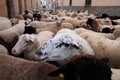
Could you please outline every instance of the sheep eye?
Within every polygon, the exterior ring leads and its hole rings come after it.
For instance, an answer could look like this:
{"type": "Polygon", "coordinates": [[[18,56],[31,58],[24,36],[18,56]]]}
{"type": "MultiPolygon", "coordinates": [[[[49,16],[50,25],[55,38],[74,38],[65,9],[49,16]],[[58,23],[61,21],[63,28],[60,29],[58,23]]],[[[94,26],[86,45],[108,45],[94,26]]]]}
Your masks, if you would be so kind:
{"type": "Polygon", "coordinates": [[[44,56],[48,54],[46,53],[45,51],[44,56]]]}
{"type": "Polygon", "coordinates": [[[28,43],[30,41],[25,41],[28,43]]]}
{"type": "Polygon", "coordinates": [[[71,44],[65,43],[64,42],[65,47],[69,47],[70,45],[71,44]]]}

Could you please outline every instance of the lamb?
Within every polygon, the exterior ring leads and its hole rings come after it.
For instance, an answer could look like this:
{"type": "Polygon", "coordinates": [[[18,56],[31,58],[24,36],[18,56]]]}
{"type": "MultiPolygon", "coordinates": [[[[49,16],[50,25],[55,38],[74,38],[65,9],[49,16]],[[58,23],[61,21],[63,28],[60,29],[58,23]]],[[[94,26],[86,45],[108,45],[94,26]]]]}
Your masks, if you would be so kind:
{"type": "Polygon", "coordinates": [[[80,34],[78,35],[80,36],[86,40],[87,40],[87,41],[90,45],[92,48],[94,52],[97,57],[108,57],[110,59],[109,64],[111,67],[120,68],[120,59],[119,61],[120,57],[119,55],[120,51],[119,48],[120,48],[119,44],[120,46],[120,41],[114,40],[109,39],[97,34],[98,33],[89,30],[84,32],[83,32],[80,34]]]}
{"type": "Polygon", "coordinates": [[[2,45],[0,43],[0,54],[8,55],[9,54],[7,49],[2,45]]]}
{"type": "Polygon", "coordinates": [[[12,25],[10,20],[9,19],[4,17],[0,17],[0,31],[4,30],[11,27],[12,25]]]}
{"type": "Polygon", "coordinates": [[[58,77],[53,78],[48,76],[47,74],[52,71],[57,69],[58,68],[53,65],[43,62],[38,62],[30,61],[19,58],[14,57],[9,55],[2,55],[1,53],[0,57],[1,61],[0,59],[0,79],[3,80],[9,80],[7,79],[12,80],[58,80],[58,77]]]}
{"type": "Polygon", "coordinates": [[[11,55],[11,50],[13,46],[14,46],[18,39],[18,36],[22,34],[24,32],[24,28],[25,24],[24,23],[20,23],[10,28],[0,31],[0,44],[4,45],[8,50],[11,55]]]}
{"type": "Polygon", "coordinates": [[[28,34],[24,34],[19,37],[19,39],[15,45],[12,49],[12,54],[14,55],[18,55],[23,52],[24,53],[24,57],[29,60],[38,60],[36,56],[35,57],[36,50],[38,47],[42,45],[46,42],[53,37],[54,33],[53,33],[49,31],[43,31],[38,34],[30,34],[32,35],[28,34]]]}
{"type": "Polygon", "coordinates": [[[49,72],[49,76],[53,77],[60,76],[61,76],[62,79],[60,80],[64,79],[62,80],[111,80],[112,72],[110,68],[107,64],[106,58],[99,58],[101,59],[94,57],[96,56],[90,55],[82,55],[75,57],[66,64],[58,69],[50,73],[49,72]]]}
{"type": "Polygon", "coordinates": [[[38,48],[37,53],[39,56],[40,54],[39,60],[44,61],[57,61],[61,63],[62,61],[67,60],[68,60],[75,55],[78,55],[82,53],[82,52],[86,52],[84,53],[94,55],[94,53],[92,49],[88,43],[87,42],[87,41],[82,38],[73,31],[69,29],[62,29],[58,31],[54,37],[54,38],[51,39],[46,43],[38,48]]]}

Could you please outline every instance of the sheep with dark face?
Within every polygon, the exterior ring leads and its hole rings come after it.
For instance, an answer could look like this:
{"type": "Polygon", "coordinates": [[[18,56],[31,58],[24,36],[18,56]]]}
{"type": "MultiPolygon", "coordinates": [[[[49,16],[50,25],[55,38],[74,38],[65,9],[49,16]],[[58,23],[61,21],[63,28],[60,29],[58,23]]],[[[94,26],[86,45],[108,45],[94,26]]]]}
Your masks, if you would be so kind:
{"type": "Polygon", "coordinates": [[[28,26],[26,25],[25,27],[24,34],[35,34],[36,33],[36,29],[34,27],[28,26]]]}
{"type": "Polygon", "coordinates": [[[73,58],[75,59],[71,60],[71,61],[60,68],[50,73],[49,72],[49,76],[56,77],[54,76],[58,76],[62,73],[64,75],[63,77],[64,79],[62,80],[111,80],[112,72],[110,68],[107,64],[108,61],[107,58],[103,58],[99,59],[94,56],[90,55],[81,55],[79,56],[73,58]]]}
{"type": "Polygon", "coordinates": [[[110,33],[113,27],[111,22],[109,18],[103,19],[94,19],[88,18],[88,21],[86,23],[90,29],[96,32],[109,33],[110,33]]]}
{"type": "Polygon", "coordinates": [[[55,66],[47,63],[39,62],[29,61],[22,59],[7,55],[2,55],[1,53],[0,58],[0,80],[58,80],[57,76],[56,78],[49,77],[47,74],[52,71],[57,69],[55,66]]]}

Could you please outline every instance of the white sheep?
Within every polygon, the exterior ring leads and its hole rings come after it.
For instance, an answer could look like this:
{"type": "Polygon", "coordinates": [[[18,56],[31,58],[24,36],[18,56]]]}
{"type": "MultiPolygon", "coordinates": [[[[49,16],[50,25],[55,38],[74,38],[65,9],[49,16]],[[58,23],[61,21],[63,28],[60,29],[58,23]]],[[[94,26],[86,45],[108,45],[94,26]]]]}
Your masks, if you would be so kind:
{"type": "Polygon", "coordinates": [[[94,55],[94,53],[92,49],[88,43],[87,42],[87,41],[82,38],[73,31],[69,29],[60,29],[62,30],[58,31],[54,37],[54,38],[51,39],[46,43],[40,47],[38,48],[37,53],[40,54],[40,58],[39,59],[43,61],[59,61],[68,60],[75,55],[78,55],[84,52],[84,53],[94,55]]]}
{"type": "Polygon", "coordinates": [[[54,33],[53,33],[49,31],[43,31],[38,34],[24,34],[19,37],[19,39],[15,45],[12,49],[12,54],[14,55],[18,55],[23,52],[24,53],[24,57],[27,59],[32,60],[37,60],[37,57],[35,56],[36,50],[38,47],[42,45],[46,42],[53,37],[54,33]]]}
{"type": "Polygon", "coordinates": [[[120,69],[111,68],[112,74],[112,80],[120,80],[120,69]]]}
{"type": "Polygon", "coordinates": [[[0,79],[3,80],[58,80],[58,77],[53,78],[49,76],[48,77],[48,73],[50,73],[52,71],[57,69],[55,66],[44,62],[45,63],[41,62],[38,62],[30,61],[22,59],[7,55],[2,55],[1,53],[0,58],[0,79]]]}
{"type": "Polygon", "coordinates": [[[7,48],[6,50],[6,46],[5,48],[4,46],[0,44],[0,54],[8,55],[9,54],[7,48]]]}
{"type": "Polygon", "coordinates": [[[13,27],[0,31],[0,44],[4,45],[8,50],[10,54],[11,52],[11,50],[13,46],[14,46],[18,39],[18,36],[22,34],[24,32],[24,28],[25,24],[23,23],[24,24],[21,23],[19,24],[13,26],[13,27]]]}
{"type": "Polygon", "coordinates": [[[35,28],[43,28],[48,26],[55,25],[58,23],[56,22],[51,22],[39,21],[32,21],[32,23],[31,21],[29,25],[35,28]]]}
{"type": "Polygon", "coordinates": [[[62,20],[64,22],[68,22],[72,24],[74,28],[74,29],[80,27],[80,23],[81,24],[79,20],[74,18],[68,17],[59,17],[58,20],[62,20]]]}
{"type": "Polygon", "coordinates": [[[11,22],[8,18],[2,17],[0,17],[0,31],[1,31],[5,29],[10,28],[12,26],[11,22]]]}
{"type": "MultiPolygon", "coordinates": [[[[113,34],[114,33],[97,33],[95,34],[100,35],[109,39],[114,40],[115,40],[115,38],[113,34]]],[[[85,30],[87,29],[81,28],[77,28],[72,31],[74,31],[78,34],[83,33],[81,32],[85,32],[88,31],[87,32],[91,30],[85,30]]]]}
{"type": "Polygon", "coordinates": [[[120,41],[114,40],[109,39],[100,35],[98,35],[98,33],[88,30],[88,32],[86,29],[86,31],[79,34],[81,37],[88,41],[88,42],[94,51],[95,55],[99,57],[107,57],[111,60],[110,61],[109,63],[111,67],[113,67],[120,68],[120,54],[119,56],[120,51],[119,48],[120,48],[119,44],[120,46],[120,41]]]}
{"type": "Polygon", "coordinates": [[[54,33],[56,33],[61,29],[65,28],[73,30],[74,28],[72,24],[67,22],[64,22],[60,23],[62,22],[58,22],[54,25],[50,25],[46,27],[42,28],[36,29],[36,33],[38,33],[42,31],[50,31],[54,33]]]}

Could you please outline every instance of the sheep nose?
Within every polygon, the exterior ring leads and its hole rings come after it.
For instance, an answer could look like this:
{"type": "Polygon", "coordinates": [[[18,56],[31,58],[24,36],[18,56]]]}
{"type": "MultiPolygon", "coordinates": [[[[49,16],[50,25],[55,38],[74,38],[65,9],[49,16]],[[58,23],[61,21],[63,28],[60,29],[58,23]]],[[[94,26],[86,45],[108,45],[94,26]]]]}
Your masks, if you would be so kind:
{"type": "Polygon", "coordinates": [[[15,53],[17,51],[14,49],[12,49],[12,53],[15,53]]]}

